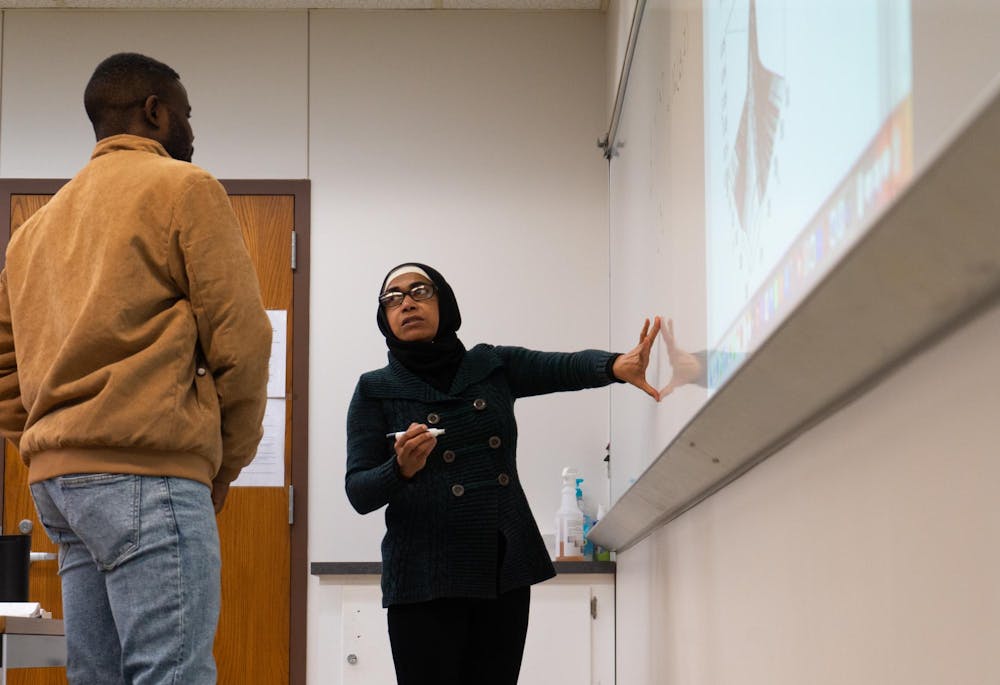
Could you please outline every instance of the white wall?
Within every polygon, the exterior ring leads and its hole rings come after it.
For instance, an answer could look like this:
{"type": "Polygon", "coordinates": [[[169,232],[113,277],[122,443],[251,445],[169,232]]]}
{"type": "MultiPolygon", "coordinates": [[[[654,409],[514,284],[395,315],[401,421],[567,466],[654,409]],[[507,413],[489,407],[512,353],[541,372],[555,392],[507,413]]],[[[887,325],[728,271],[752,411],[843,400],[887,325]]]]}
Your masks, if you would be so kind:
{"type": "Polygon", "coordinates": [[[807,433],[736,482],[618,557],[618,683],[689,683],[910,685],[952,683],[983,685],[1000,681],[995,645],[1000,641],[1000,546],[1000,513],[995,492],[1000,475],[995,426],[1000,400],[1000,363],[994,351],[1000,336],[1000,307],[995,309],[907,365],[867,395],[807,433]]]}
{"type": "MultiPolygon", "coordinates": [[[[423,260],[439,268],[455,288],[465,319],[460,335],[468,345],[483,341],[558,350],[608,346],[607,167],[594,143],[605,129],[604,15],[597,13],[427,12],[115,12],[6,10],[0,110],[0,175],[7,177],[70,177],[87,161],[94,139],[82,106],[82,90],[101,58],[121,50],[139,51],[165,61],[180,72],[192,104],[196,162],[222,178],[310,178],[312,182],[310,465],[310,561],[378,561],[382,513],[360,517],[348,506],[343,487],[346,408],[358,375],[385,363],[385,348],[374,321],[376,292],[386,269],[403,260],[423,260]]],[[[608,390],[519,401],[520,471],[542,531],[551,530],[563,464],[581,465],[592,505],[608,499],[602,459],[608,433],[608,390]]],[[[329,649],[339,622],[331,617],[340,600],[314,578],[309,588],[309,683],[329,683],[329,649]]]]}
{"type": "MultiPolygon", "coordinates": [[[[617,682],[623,685],[695,684],[786,685],[798,684],[907,685],[954,683],[981,685],[1000,681],[1000,664],[992,653],[1000,635],[1000,595],[996,581],[1000,567],[1000,514],[994,490],[1000,476],[995,424],[1000,404],[1000,363],[994,351],[1000,335],[1000,308],[994,308],[896,371],[873,390],[806,433],[746,475],[618,556],[617,682]]],[[[994,2],[914,0],[915,82],[941,86],[914,90],[918,106],[933,112],[914,124],[920,166],[997,72],[998,45],[990,38],[1000,23],[1000,12],[994,2]],[[919,48],[943,42],[960,48],[926,53],[919,48]]],[[[608,47],[625,41],[627,25],[608,21],[608,47]]],[[[688,9],[693,3],[680,0],[673,5],[688,9]]],[[[608,60],[621,59],[610,48],[608,60]]]]}

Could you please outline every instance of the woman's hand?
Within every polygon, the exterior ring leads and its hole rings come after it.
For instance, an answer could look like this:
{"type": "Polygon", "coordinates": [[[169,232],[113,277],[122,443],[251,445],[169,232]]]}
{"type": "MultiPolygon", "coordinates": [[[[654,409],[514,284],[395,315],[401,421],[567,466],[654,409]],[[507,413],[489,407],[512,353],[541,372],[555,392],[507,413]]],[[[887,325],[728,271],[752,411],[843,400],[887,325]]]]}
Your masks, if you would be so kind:
{"type": "Polygon", "coordinates": [[[424,468],[428,457],[436,445],[437,439],[427,431],[427,426],[423,424],[412,423],[405,433],[397,439],[394,445],[397,463],[401,474],[405,479],[410,479],[418,472],[424,468]]]}
{"type": "Polygon", "coordinates": [[[646,319],[639,337],[639,342],[637,346],[627,353],[620,355],[615,361],[612,368],[612,372],[615,378],[633,385],[642,390],[659,402],[660,397],[659,392],[646,381],[646,372],[649,361],[651,347],[661,327],[661,320],[658,315],[654,320],[652,328],[650,330],[650,320],[646,319]]]}

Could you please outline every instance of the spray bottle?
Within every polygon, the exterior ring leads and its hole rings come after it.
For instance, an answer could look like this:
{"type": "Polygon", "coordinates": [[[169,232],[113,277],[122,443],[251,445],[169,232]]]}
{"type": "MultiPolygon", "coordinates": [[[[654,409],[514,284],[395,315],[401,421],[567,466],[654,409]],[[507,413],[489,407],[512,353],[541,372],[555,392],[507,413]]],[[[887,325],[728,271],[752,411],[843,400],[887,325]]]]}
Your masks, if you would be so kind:
{"type": "Polygon", "coordinates": [[[583,540],[582,555],[586,561],[593,559],[593,545],[588,539],[589,532],[593,525],[591,517],[585,511],[581,484],[585,481],[583,478],[575,478],[576,492],[576,499],[577,505],[583,516],[583,540]]]}
{"type": "Polygon", "coordinates": [[[567,467],[562,470],[562,482],[561,503],[555,517],[556,529],[556,561],[578,561],[583,560],[582,550],[583,542],[583,515],[577,504],[576,499],[575,477],[577,473],[574,469],[567,467]]]}

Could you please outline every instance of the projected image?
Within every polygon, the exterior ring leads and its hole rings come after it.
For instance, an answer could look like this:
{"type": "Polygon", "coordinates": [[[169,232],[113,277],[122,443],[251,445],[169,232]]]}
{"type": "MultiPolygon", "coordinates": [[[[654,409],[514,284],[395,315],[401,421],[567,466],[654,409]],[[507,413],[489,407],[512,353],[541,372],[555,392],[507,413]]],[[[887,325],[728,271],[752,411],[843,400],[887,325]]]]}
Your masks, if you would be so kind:
{"type": "Polygon", "coordinates": [[[910,178],[912,170],[912,79],[909,5],[895,0],[852,1],[816,0],[709,0],[704,11],[705,121],[708,331],[708,386],[716,389],[784,317],[910,178]]]}
{"type": "MultiPolygon", "coordinates": [[[[775,141],[787,95],[786,83],[783,77],[763,65],[758,47],[755,13],[755,3],[751,0],[749,8],[746,89],[732,153],[727,161],[727,183],[732,204],[737,213],[735,243],[740,254],[739,265],[748,265],[763,256],[759,238],[760,221],[758,215],[761,203],[767,194],[767,186],[773,170],[775,141]]],[[[725,132],[727,122],[723,120],[722,127],[725,132]]]]}

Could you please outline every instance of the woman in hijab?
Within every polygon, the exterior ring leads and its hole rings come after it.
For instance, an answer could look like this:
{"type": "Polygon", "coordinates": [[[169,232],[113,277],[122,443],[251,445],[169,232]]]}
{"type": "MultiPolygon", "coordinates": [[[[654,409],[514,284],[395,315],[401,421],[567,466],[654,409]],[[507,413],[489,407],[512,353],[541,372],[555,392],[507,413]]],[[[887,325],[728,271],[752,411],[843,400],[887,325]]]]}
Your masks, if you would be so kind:
{"type": "Polygon", "coordinates": [[[556,575],[525,496],[515,465],[517,432],[512,404],[519,397],[605,386],[613,382],[629,382],[658,400],[658,392],[645,381],[650,348],[660,328],[660,319],[644,324],[638,347],[623,355],[591,350],[572,353],[551,353],[482,344],[467,350],[456,335],[462,320],[452,289],[440,273],[425,264],[407,263],[392,269],[384,279],[378,298],[377,321],[389,349],[387,366],[361,375],[350,405],[347,422],[348,447],[346,489],[353,507],[362,515],[386,506],[386,532],[382,545],[382,591],[398,685],[515,685],[518,677],[528,621],[530,586],[556,575]]]}

